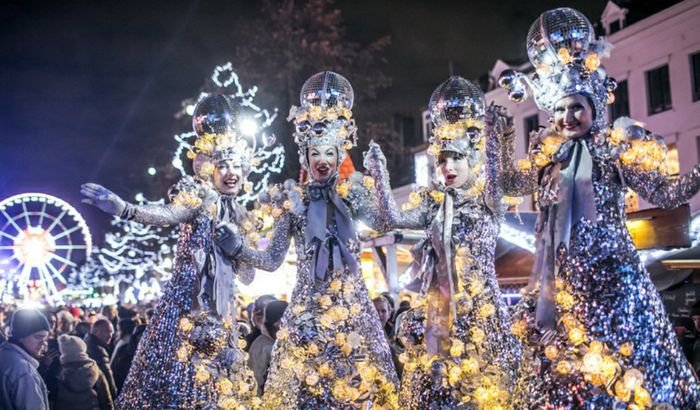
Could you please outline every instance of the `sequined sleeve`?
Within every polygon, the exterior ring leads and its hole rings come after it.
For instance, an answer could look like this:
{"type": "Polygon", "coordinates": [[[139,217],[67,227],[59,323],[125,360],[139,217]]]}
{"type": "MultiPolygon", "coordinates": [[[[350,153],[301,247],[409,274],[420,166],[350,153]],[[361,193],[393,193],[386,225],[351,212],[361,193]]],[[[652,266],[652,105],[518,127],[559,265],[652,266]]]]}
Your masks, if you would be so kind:
{"type": "Polygon", "coordinates": [[[522,170],[515,165],[515,143],[514,134],[510,133],[503,136],[500,142],[501,165],[502,169],[500,180],[504,195],[513,196],[525,196],[533,194],[537,188],[537,170],[535,166],[531,164],[529,168],[522,170]]]}
{"type": "Polygon", "coordinates": [[[501,206],[503,197],[503,188],[500,180],[503,176],[503,165],[499,154],[501,141],[499,135],[493,130],[487,127],[485,154],[485,165],[486,177],[485,197],[488,207],[494,212],[498,214],[502,213],[503,207],[501,206]]]}
{"type": "Polygon", "coordinates": [[[172,204],[156,205],[142,205],[128,204],[130,215],[130,219],[143,224],[160,226],[173,225],[189,221],[195,216],[196,209],[185,206],[172,204]]]}
{"type": "Polygon", "coordinates": [[[409,210],[403,211],[398,207],[392,192],[388,172],[384,164],[378,164],[370,168],[370,172],[375,181],[375,188],[373,191],[378,216],[385,231],[393,229],[421,229],[425,227],[424,217],[425,213],[421,206],[409,210]]]}
{"type": "Polygon", "coordinates": [[[622,170],[625,181],[630,188],[636,192],[643,198],[653,204],[662,208],[675,208],[686,202],[696,194],[700,188],[700,165],[696,165],[690,172],[678,178],[669,178],[657,170],[649,171],[645,171],[635,165],[622,165],[622,170]]]}
{"type": "Polygon", "coordinates": [[[252,267],[272,272],[279,268],[283,262],[285,258],[290,245],[291,237],[291,225],[293,214],[289,212],[285,212],[276,220],[274,232],[267,246],[264,250],[259,250],[249,246],[244,245],[237,257],[238,264],[239,269],[245,272],[252,267]]]}

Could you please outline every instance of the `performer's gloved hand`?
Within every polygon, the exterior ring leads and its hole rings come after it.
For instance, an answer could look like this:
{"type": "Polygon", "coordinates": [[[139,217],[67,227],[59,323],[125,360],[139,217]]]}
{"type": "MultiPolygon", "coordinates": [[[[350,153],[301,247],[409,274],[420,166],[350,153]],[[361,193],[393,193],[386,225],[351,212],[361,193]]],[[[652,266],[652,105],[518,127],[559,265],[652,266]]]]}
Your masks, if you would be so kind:
{"type": "Polygon", "coordinates": [[[373,170],[382,169],[386,167],[387,160],[380,147],[380,146],[373,141],[370,141],[368,151],[364,152],[363,157],[363,164],[365,168],[369,170],[373,170]]]}
{"type": "Polygon", "coordinates": [[[484,118],[487,130],[492,130],[506,138],[514,136],[513,116],[510,116],[506,108],[492,103],[486,110],[484,118]]]}
{"type": "Polygon", "coordinates": [[[95,206],[109,214],[124,217],[127,209],[127,203],[114,193],[102,186],[94,183],[86,183],[81,186],[81,193],[84,197],[81,202],[95,206]]]}
{"type": "Polygon", "coordinates": [[[220,247],[224,254],[230,257],[235,257],[240,251],[243,245],[241,237],[236,226],[228,222],[222,222],[216,227],[215,240],[216,245],[220,247]]]}

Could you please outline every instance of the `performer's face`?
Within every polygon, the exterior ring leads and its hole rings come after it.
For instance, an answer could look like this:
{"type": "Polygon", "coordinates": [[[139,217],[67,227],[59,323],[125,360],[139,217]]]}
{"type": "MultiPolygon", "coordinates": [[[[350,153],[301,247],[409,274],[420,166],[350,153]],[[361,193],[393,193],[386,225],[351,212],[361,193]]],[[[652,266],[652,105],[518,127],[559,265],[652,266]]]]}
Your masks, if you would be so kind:
{"type": "Polygon", "coordinates": [[[438,166],[441,178],[445,186],[450,186],[456,188],[462,187],[469,179],[470,172],[467,158],[461,154],[450,152],[444,152],[439,155],[438,166]]]}
{"type": "Polygon", "coordinates": [[[580,137],[589,132],[593,124],[594,117],[593,110],[589,101],[586,97],[580,94],[575,94],[563,98],[556,102],[554,112],[554,123],[557,130],[566,138],[575,138],[580,137]]]}
{"type": "Polygon", "coordinates": [[[309,148],[307,152],[309,165],[309,170],[313,180],[319,182],[326,182],[335,175],[338,165],[338,150],[335,146],[329,145],[320,145],[318,146],[309,148]]]}
{"type": "Polygon", "coordinates": [[[240,190],[243,178],[242,164],[238,161],[230,160],[222,160],[217,163],[213,176],[214,184],[218,192],[224,195],[237,195],[240,190]]]}

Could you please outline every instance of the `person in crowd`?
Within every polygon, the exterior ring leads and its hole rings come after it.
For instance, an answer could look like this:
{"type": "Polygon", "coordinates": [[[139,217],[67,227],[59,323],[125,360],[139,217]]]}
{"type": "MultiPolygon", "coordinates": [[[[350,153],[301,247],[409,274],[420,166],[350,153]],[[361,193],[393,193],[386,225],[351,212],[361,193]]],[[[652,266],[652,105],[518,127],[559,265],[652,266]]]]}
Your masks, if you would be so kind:
{"type": "Polygon", "coordinates": [[[137,323],[132,319],[121,319],[118,324],[117,339],[114,351],[111,357],[110,365],[114,375],[117,392],[120,392],[127,375],[133,357],[128,347],[137,323]]]}
{"type": "Polygon", "coordinates": [[[255,340],[261,335],[264,324],[264,310],[267,304],[278,299],[271,295],[262,295],[256,299],[253,305],[252,313],[250,316],[251,332],[246,337],[246,346],[245,351],[249,352],[250,347],[255,340]]]}
{"type": "Polygon", "coordinates": [[[694,331],[697,336],[693,344],[693,348],[691,360],[691,364],[694,370],[697,378],[700,371],[700,301],[691,308],[690,317],[693,322],[694,331]]]}
{"type": "Polygon", "coordinates": [[[693,356],[693,345],[695,341],[695,326],[693,321],[687,317],[678,317],[673,320],[673,326],[677,339],[684,354],[688,361],[691,361],[693,356]]]}
{"type": "Polygon", "coordinates": [[[81,321],[76,324],[73,334],[73,335],[82,339],[84,339],[86,335],[90,332],[91,326],[91,324],[87,321],[81,321]]]}
{"type": "Polygon", "coordinates": [[[50,325],[47,319],[40,311],[33,309],[20,309],[13,314],[10,329],[9,339],[0,345],[0,409],[7,410],[49,410],[49,404],[46,386],[38,371],[39,364],[38,360],[47,349],[47,341],[49,337],[50,325]]]}
{"type": "Polygon", "coordinates": [[[394,331],[393,325],[389,322],[392,318],[392,311],[390,299],[389,299],[383,294],[375,298],[372,301],[376,310],[388,341],[392,352],[392,358],[399,378],[402,378],[402,364],[399,362],[398,357],[402,349],[396,343],[394,336],[393,337],[394,331]]]}
{"type": "Polygon", "coordinates": [[[87,354],[87,346],[84,341],[77,337],[64,334],[58,337],[61,367],[59,375],[59,383],[53,407],[54,410],[114,410],[113,400],[106,377],[99,368],[94,360],[89,358],[87,354]]]}
{"type": "Polygon", "coordinates": [[[108,349],[114,333],[114,329],[110,320],[105,318],[96,321],[92,326],[90,333],[84,338],[87,345],[87,352],[89,357],[96,362],[97,365],[104,375],[107,381],[111,397],[117,397],[117,390],[110,364],[108,349]]]}
{"type": "Polygon", "coordinates": [[[5,322],[6,320],[6,316],[5,307],[1,305],[0,306],[0,344],[5,342],[7,339],[6,326],[5,322]]]}
{"type": "Polygon", "coordinates": [[[395,337],[395,313],[397,309],[396,301],[394,296],[389,292],[382,292],[381,296],[387,300],[389,309],[389,317],[386,324],[384,325],[385,329],[385,334],[391,338],[395,337]]]}
{"type": "Polygon", "coordinates": [[[261,333],[252,344],[249,351],[248,364],[255,376],[258,386],[258,396],[262,396],[269,368],[272,351],[281,318],[288,305],[287,302],[268,299],[263,308],[263,316],[260,321],[261,325],[261,333]]]}
{"type": "Polygon", "coordinates": [[[73,332],[76,319],[70,311],[66,310],[59,310],[56,314],[57,321],[55,333],[56,338],[64,334],[70,334],[73,332]]]}
{"type": "Polygon", "coordinates": [[[139,325],[135,326],[127,344],[122,348],[120,349],[118,354],[111,363],[113,374],[118,393],[120,394],[129,372],[140,340],[147,327],[144,323],[139,325]]]}
{"type": "Polygon", "coordinates": [[[115,329],[118,323],[119,319],[119,317],[118,312],[116,307],[112,305],[107,305],[102,308],[102,313],[101,311],[102,316],[108,319],[112,324],[115,329]]]}
{"type": "Polygon", "coordinates": [[[117,326],[116,343],[110,361],[113,364],[116,356],[119,354],[120,350],[123,350],[128,344],[134,330],[136,326],[136,322],[132,319],[120,319],[117,326]]]}

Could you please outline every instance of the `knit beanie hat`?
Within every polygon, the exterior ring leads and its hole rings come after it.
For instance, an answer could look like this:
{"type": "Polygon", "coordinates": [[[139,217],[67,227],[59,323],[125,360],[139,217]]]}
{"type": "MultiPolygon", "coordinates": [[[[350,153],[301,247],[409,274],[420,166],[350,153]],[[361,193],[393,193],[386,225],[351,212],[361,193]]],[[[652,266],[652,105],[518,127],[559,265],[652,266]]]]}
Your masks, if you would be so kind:
{"type": "Polygon", "coordinates": [[[21,339],[40,331],[50,331],[50,324],[46,317],[37,309],[19,309],[13,313],[10,329],[10,336],[15,339],[21,339]]]}
{"type": "Polygon", "coordinates": [[[265,324],[271,325],[275,323],[281,319],[289,303],[282,301],[273,301],[268,304],[265,309],[265,324]]]}
{"type": "Polygon", "coordinates": [[[90,360],[86,352],[87,346],[83,340],[75,336],[65,335],[66,334],[59,336],[58,340],[59,348],[61,354],[60,361],[62,364],[72,362],[90,360]]]}

